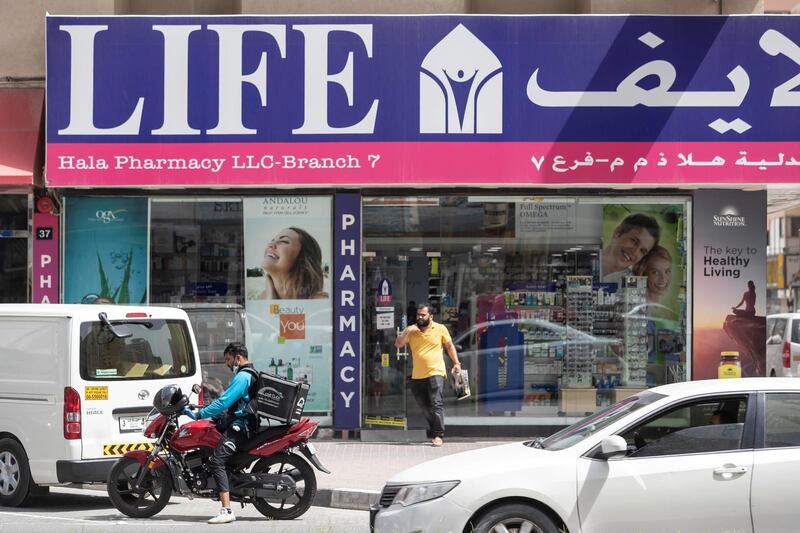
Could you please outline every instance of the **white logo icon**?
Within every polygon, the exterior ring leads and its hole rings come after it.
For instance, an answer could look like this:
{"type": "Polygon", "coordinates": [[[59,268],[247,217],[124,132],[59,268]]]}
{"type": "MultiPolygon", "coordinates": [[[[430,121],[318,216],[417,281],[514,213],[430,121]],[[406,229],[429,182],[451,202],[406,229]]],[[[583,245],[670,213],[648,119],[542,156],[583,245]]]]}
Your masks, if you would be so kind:
{"type": "Polygon", "coordinates": [[[420,81],[420,133],[502,133],[502,86],[503,80],[502,65],[496,55],[460,23],[428,53],[421,64],[420,81]]]}

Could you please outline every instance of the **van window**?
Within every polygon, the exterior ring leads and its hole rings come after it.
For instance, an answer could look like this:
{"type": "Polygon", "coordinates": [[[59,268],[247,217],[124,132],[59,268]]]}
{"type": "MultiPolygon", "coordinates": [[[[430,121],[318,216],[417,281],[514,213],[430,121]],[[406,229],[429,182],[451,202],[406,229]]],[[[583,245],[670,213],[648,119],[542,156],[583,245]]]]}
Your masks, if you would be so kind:
{"type": "Polygon", "coordinates": [[[800,343],[800,319],[795,318],[792,320],[791,343],[800,343]]]}
{"type": "Polygon", "coordinates": [[[787,320],[782,318],[777,318],[775,322],[774,326],[770,334],[772,336],[776,335],[783,339],[785,333],[787,320]]]}
{"type": "Polygon", "coordinates": [[[126,338],[117,338],[99,322],[85,322],[81,324],[80,367],[81,377],[86,380],[113,380],[168,379],[190,376],[195,373],[195,359],[186,322],[179,320],[149,320],[138,322],[124,322],[131,331],[133,336],[126,338]]]}

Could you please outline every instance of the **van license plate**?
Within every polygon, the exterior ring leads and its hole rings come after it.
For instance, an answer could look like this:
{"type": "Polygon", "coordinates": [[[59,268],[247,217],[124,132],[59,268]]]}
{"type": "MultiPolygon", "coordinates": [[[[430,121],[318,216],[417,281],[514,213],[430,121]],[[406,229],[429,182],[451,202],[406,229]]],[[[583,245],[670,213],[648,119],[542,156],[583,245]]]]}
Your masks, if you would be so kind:
{"type": "Polygon", "coordinates": [[[121,433],[143,431],[146,418],[145,416],[123,416],[119,418],[119,428],[121,433]]]}

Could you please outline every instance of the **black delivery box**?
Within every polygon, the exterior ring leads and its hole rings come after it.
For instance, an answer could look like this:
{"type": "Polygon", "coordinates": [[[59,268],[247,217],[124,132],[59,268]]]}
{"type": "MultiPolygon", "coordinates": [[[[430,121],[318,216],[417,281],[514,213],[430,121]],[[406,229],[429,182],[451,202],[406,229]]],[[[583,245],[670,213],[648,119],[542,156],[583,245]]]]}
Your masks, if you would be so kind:
{"type": "Polygon", "coordinates": [[[266,372],[259,372],[257,391],[258,415],[264,417],[275,420],[284,424],[288,424],[301,418],[309,388],[308,383],[292,381],[266,372]]]}

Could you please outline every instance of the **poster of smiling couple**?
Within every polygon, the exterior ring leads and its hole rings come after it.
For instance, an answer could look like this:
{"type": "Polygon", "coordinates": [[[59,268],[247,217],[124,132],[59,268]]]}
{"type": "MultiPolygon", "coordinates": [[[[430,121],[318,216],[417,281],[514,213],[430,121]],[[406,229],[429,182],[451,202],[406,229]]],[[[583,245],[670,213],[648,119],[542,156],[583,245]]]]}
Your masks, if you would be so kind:
{"type": "MultiPolygon", "coordinates": [[[[601,282],[615,284],[618,290],[626,276],[637,276],[646,278],[642,303],[633,307],[628,313],[647,318],[646,330],[647,342],[647,363],[656,365],[649,368],[647,373],[658,372],[668,364],[677,365],[685,363],[686,266],[685,207],[683,203],[669,204],[607,204],[603,210],[603,248],[601,256],[601,282]]],[[[650,375],[646,381],[664,383],[665,376],[650,375]]]]}
{"type": "Polygon", "coordinates": [[[245,302],[249,326],[248,348],[254,365],[258,370],[273,373],[292,380],[308,382],[310,386],[305,412],[325,412],[331,410],[332,326],[332,294],[330,273],[332,257],[331,197],[293,196],[269,196],[244,199],[245,302]]]}

